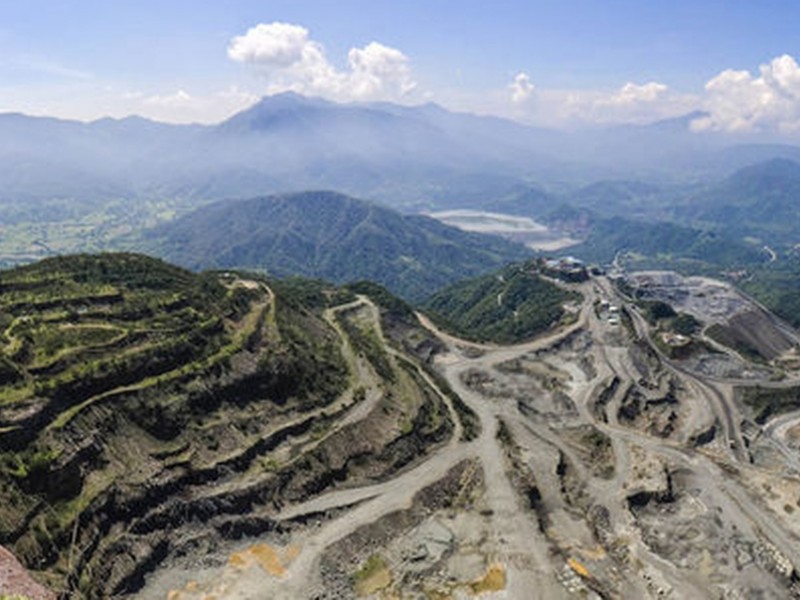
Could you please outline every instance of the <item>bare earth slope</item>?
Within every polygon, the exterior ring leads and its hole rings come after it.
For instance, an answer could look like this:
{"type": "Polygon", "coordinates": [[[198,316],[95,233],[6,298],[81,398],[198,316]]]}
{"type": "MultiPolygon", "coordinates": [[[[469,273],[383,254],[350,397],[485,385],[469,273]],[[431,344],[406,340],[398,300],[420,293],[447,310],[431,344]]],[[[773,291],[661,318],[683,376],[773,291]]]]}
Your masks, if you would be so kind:
{"type": "Polygon", "coordinates": [[[0,592],[4,598],[8,596],[16,595],[31,600],[51,600],[55,599],[55,594],[34,581],[17,559],[7,550],[0,546],[0,592]]]}

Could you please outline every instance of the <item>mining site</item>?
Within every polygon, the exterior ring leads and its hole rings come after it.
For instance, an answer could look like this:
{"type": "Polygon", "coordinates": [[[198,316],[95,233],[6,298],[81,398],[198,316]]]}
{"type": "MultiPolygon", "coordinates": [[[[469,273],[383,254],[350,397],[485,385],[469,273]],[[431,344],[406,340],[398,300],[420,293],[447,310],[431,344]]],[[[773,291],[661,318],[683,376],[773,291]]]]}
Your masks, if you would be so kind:
{"type": "Polygon", "coordinates": [[[417,2],[350,0],[0,1],[0,600],[800,600],[800,2],[595,1],[417,2]]]}
{"type": "MultiPolygon", "coordinates": [[[[504,346],[468,342],[442,332],[420,313],[400,327],[389,324],[365,295],[338,309],[378,330],[393,369],[414,363],[415,378],[453,423],[451,429],[390,475],[378,472],[336,482],[311,498],[265,503],[244,521],[237,536],[204,540],[205,557],[170,555],[131,597],[178,600],[268,598],[672,598],[800,598],[798,562],[800,555],[800,377],[790,357],[797,344],[790,331],[751,301],[720,282],[687,280],[664,273],[612,281],[602,275],[569,287],[584,296],[578,317],[524,344],[504,346]],[[708,332],[713,327],[735,327],[745,339],[761,339],[763,355],[743,351],[741,343],[708,332]],[[671,317],[652,317],[654,301],[671,303],[671,317]],[[689,333],[675,319],[691,313],[695,330],[689,333]],[[775,331],[764,333],[764,319],[775,331]],[[753,332],[741,327],[753,321],[753,332]]],[[[389,390],[379,385],[341,423],[342,430],[376,418],[389,390]]],[[[183,525],[185,535],[206,530],[206,522],[196,518],[183,525]]],[[[373,382],[380,379],[366,361],[358,367],[373,382]]]]}
{"type": "MultiPolygon", "coordinates": [[[[373,283],[337,288],[313,281],[279,282],[231,272],[197,275],[139,255],[60,258],[7,272],[3,277],[6,359],[0,407],[4,505],[0,508],[1,584],[28,598],[141,598],[159,600],[406,598],[800,598],[800,378],[795,331],[741,292],[722,282],[661,272],[587,276],[580,282],[546,281],[526,264],[505,273],[517,283],[535,280],[568,301],[550,325],[518,344],[479,343],[459,338],[373,283]]],[[[489,306],[502,308],[507,295],[492,293],[489,306]]]]}

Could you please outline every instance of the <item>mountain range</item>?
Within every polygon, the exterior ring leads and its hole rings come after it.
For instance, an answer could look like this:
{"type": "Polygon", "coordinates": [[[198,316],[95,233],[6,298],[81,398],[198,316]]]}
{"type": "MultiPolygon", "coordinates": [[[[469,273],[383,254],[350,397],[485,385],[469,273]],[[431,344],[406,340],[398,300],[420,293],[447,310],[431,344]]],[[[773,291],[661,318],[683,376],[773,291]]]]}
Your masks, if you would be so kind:
{"type": "Polygon", "coordinates": [[[791,160],[777,158],[743,168],[717,185],[694,196],[678,213],[701,223],[723,224],[726,231],[732,235],[755,237],[767,243],[796,245],[800,240],[800,163],[791,160]]]}
{"type": "Polygon", "coordinates": [[[193,268],[258,268],[277,275],[298,274],[335,280],[374,279],[407,299],[419,300],[442,286],[529,256],[525,249],[488,237],[456,231],[426,218],[406,216],[334,194],[287,195],[311,189],[328,189],[369,199],[407,214],[436,209],[465,208],[530,217],[586,243],[566,251],[591,260],[608,261],[619,251],[689,260],[692,270],[737,269],[769,260],[763,245],[781,254],[800,241],[797,195],[800,189],[800,149],[790,145],[738,143],[738,138],[692,133],[689,125],[699,114],[643,125],[563,132],[534,128],[504,119],[452,112],[433,104],[409,107],[386,103],[343,104],[291,94],[274,95],[216,125],[169,125],[135,117],[86,123],[13,114],[0,115],[0,222],[4,225],[0,263],[14,264],[60,252],[128,248],[148,251],[193,268]],[[120,235],[129,235],[138,241],[121,243],[120,235]],[[151,232],[145,228],[167,221],[151,232]]]}
{"type": "Polygon", "coordinates": [[[120,198],[131,200],[171,197],[199,202],[311,189],[333,189],[405,208],[444,208],[500,197],[522,183],[539,182],[556,189],[607,179],[651,179],[670,182],[719,177],[747,164],[776,157],[797,158],[800,152],[795,146],[742,144],[739,138],[691,133],[688,126],[697,115],[639,126],[618,126],[571,132],[535,128],[500,118],[453,112],[434,104],[409,107],[387,103],[342,104],[288,93],[270,96],[219,124],[208,125],[172,125],[139,118],[103,119],[87,123],[14,114],[0,114],[0,194],[4,222],[27,219],[40,203],[69,198],[73,214],[91,212],[103,199],[120,198]]]}

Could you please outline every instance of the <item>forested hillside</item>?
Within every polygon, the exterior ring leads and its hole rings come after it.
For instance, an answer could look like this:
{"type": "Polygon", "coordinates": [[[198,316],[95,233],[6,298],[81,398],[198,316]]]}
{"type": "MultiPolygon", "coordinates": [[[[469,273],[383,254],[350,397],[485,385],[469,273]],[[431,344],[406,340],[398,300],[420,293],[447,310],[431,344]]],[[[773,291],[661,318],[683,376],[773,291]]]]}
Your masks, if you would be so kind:
{"type": "Polygon", "coordinates": [[[434,294],[424,305],[436,322],[447,330],[467,339],[503,343],[517,343],[531,338],[559,321],[565,315],[564,304],[580,299],[579,294],[563,289],[557,285],[540,277],[535,266],[530,263],[511,265],[498,272],[459,282],[434,294]]]}
{"type": "Polygon", "coordinates": [[[410,300],[421,300],[435,290],[460,279],[495,269],[510,261],[522,259],[533,254],[525,247],[497,237],[461,231],[424,216],[403,215],[381,206],[332,192],[308,192],[303,193],[215,203],[153,231],[144,243],[146,247],[169,260],[190,268],[246,268],[263,270],[274,275],[297,275],[322,278],[337,283],[359,280],[370,280],[384,285],[396,294],[410,300]]]}

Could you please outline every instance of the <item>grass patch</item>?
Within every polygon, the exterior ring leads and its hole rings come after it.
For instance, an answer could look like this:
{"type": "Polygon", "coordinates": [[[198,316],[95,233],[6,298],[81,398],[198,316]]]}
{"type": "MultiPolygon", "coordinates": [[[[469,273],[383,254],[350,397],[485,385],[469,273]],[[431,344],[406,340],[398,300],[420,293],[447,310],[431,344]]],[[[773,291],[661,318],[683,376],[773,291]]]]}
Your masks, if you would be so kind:
{"type": "Polygon", "coordinates": [[[384,558],[378,554],[374,554],[369,557],[358,571],[353,576],[354,585],[356,593],[359,597],[364,597],[372,595],[381,590],[390,586],[392,582],[392,577],[391,572],[384,558]]]}

